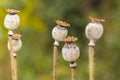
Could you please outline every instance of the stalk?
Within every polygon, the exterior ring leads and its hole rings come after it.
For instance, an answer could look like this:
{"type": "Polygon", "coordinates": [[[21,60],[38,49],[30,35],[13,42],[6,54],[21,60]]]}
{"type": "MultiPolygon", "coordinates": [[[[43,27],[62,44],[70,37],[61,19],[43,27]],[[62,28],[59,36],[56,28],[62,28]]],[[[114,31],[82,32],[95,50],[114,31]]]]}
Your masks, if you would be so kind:
{"type": "Polygon", "coordinates": [[[94,80],[94,55],[95,55],[94,51],[94,47],[93,46],[89,46],[89,78],[90,80],[94,80]]]}
{"type": "Polygon", "coordinates": [[[71,80],[75,80],[75,69],[77,68],[73,67],[71,69],[71,80]]]}
{"type": "Polygon", "coordinates": [[[56,80],[56,71],[57,59],[57,46],[54,45],[53,54],[53,80],[56,80]]]}
{"type": "Polygon", "coordinates": [[[16,56],[14,56],[13,48],[12,41],[12,36],[9,36],[9,40],[10,48],[10,53],[11,65],[11,70],[12,76],[12,80],[17,80],[17,69],[16,56]]]}

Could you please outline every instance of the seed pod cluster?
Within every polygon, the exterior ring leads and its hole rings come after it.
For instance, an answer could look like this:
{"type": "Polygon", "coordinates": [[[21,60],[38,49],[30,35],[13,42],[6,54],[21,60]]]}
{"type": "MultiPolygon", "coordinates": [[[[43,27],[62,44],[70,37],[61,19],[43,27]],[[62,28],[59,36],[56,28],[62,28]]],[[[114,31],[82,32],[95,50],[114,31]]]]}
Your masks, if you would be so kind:
{"type": "MultiPolygon", "coordinates": [[[[17,13],[20,12],[20,11],[12,9],[6,9],[6,10],[8,13],[5,18],[4,20],[4,24],[5,28],[7,28],[9,30],[8,34],[12,39],[12,43],[13,51],[14,53],[20,50],[22,46],[22,42],[20,38],[21,38],[21,35],[17,34],[14,34],[13,31],[14,29],[15,31],[16,27],[17,29],[20,23],[20,19],[17,13]]],[[[9,52],[11,48],[10,47],[10,43],[8,40],[8,46],[7,44],[8,47],[9,52]]]]}

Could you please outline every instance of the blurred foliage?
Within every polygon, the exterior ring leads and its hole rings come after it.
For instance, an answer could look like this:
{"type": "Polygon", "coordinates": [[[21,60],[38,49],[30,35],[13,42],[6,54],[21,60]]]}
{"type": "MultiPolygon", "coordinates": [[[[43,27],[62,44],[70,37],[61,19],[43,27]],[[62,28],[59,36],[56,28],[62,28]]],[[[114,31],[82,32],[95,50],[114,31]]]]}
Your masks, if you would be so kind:
{"type": "MultiPolygon", "coordinates": [[[[81,51],[81,55],[79,60],[77,60],[78,67],[77,68],[76,76],[76,80],[88,80],[89,76],[88,71],[88,47],[87,45],[89,41],[88,40],[85,36],[85,27],[88,23],[89,22],[88,18],[89,14],[91,16],[107,19],[105,23],[103,23],[104,27],[104,34],[101,39],[97,41],[95,49],[96,54],[95,55],[95,63],[96,65],[95,70],[95,74],[96,80],[119,80],[120,78],[120,63],[119,65],[120,57],[120,53],[119,55],[120,49],[120,42],[119,44],[120,39],[119,35],[120,33],[119,29],[120,23],[119,24],[120,18],[119,19],[120,11],[120,1],[118,0],[1,0],[0,3],[0,80],[11,80],[10,63],[9,53],[7,49],[7,39],[8,41],[7,31],[4,26],[4,18],[7,14],[5,10],[7,8],[12,8],[17,9],[21,11],[19,14],[21,21],[20,27],[13,32],[22,34],[22,39],[23,45],[22,49],[18,54],[17,60],[18,64],[18,80],[52,80],[52,53],[53,43],[54,41],[51,36],[51,32],[52,28],[56,25],[54,20],[59,19],[68,22],[72,25],[71,26],[68,30],[69,30],[69,35],[72,35],[77,37],[80,39],[76,42],[79,47],[80,47],[81,51]]],[[[70,72],[69,63],[63,60],[62,56],[61,55],[61,49],[64,43],[60,43],[59,51],[57,69],[58,70],[57,75],[58,80],[70,80],[70,72]]]]}

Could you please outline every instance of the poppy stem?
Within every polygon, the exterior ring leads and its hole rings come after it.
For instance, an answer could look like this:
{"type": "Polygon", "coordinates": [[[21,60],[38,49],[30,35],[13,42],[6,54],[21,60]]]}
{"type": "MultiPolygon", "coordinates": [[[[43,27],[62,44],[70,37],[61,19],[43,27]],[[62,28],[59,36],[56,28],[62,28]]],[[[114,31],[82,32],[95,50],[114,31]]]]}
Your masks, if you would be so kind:
{"type": "Polygon", "coordinates": [[[71,78],[72,76],[71,80],[75,80],[75,69],[77,68],[73,67],[71,69],[71,78]]]}
{"type": "Polygon", "coordinates": [[[14,56],[13,47],[12,40],[12,36],[9,36],[10,49],[10,53],[11,65],[12,78],[12,80],[17,80],[17,69],[16,56],[14,56]]]}
{"type": "Polygon", "coordinates": [[[56,80],[56,72],[57,60],[57,47],[58,46],[54,45],[53,52],[53,80],[56,80]]]}
{"type": "Polygon", "coordinates": [[[94,51],[94,47],[93,46],[89,46],[89,80],[94,80],[94,55],[95,55],[94,51]]]}

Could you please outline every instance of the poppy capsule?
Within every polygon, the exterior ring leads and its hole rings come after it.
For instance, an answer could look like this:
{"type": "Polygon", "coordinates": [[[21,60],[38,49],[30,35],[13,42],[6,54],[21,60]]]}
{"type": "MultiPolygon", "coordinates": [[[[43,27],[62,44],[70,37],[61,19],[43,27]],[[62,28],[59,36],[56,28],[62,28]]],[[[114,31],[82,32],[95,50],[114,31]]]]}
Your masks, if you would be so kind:
{"type": "MultiPolygon", "coordinates": [[[[22,42],[20,38],[22,36],[18,34],[14,34],[12,37],[12,41],[13,51],[14,53],[20,50],[22,46],[22,42]]],[[[8,41],[8,49],[10,52],[10,43],[8,41]]]]}
{"type": "Polygon", "coordinates": [[[55,40],[54,45],[58,46],[59,45],[59,41],[63,41],[64,38],[67,37],[68,33],[68,31],[66,27],[69,27],[70,25],[70,24],[62,21],[56,20],[56,24],[58,24],[53,28],[52,32],[52,36],[54,40],[55,40]]]}
{"type": "Polygon", "coordinates": [[[19,11],[12,9],[6,9],[6,10],[8,13],[5,18],[4,20],[4,24],[7,29],[9,30],[13,30],[17,28],[18,28],[18,27],[20,23],[20,19],[17,13],[19,12],[19,11]]]}
{"type": "Polygon", "coordinates": [[[86,27],[85,33],[87,37],[90,41],[91,42],[87,45],[91,46],[95,46],[95,41],[101,37],[103,33],[103,25],[99,22],[105,22],[105,20],[104,19],[100,19],[89,16],[89,18],[91,21],[86,27]]]}
{"type": "Polygon", "coordinates": [[[95,41],[101,37],[103,33],[103,25],[99,22],[90,22],[86,27],[86,28],[85,32],[87,37],[90,41],[89,45],[95,46],[95,41]]]}
{"type": "Polygon", "coordinates": [[[18,15],[16,14],[7,14],[7,15],[4,20],[4,24],[7,29],[9,30],[13,30],[17,28],[18,28],[19,24],[20,24],[20,20],[18,15]]]}
{"type": "MultiPolygon", "coordinates": [[[[22,46],[22,42],[21,39],[15,40],[13,38],[12,42],[13,48],[13,52],[16,52],[20,50],[22,46]]],[[[10,45],[8,41],[8,48],[10,52],[10,45]]]]}
{"type": "Polygon", "coordinates": [[[68,34],[68,30],[64,27],[62,27],[58,25],[57,25],[53,28],[52,33],[53,40],[54,39],[57,41],[62,41],[68,34]]]}
{"type": "Polygon", "coordinates": [[[65,60],[69,62],[73,62],[77,59],[78,59],[80,55],[80,51],[78,46],[74,43],[65,43],[65,44],[62,49],[62,55],[64,59],[65,60]]]}

